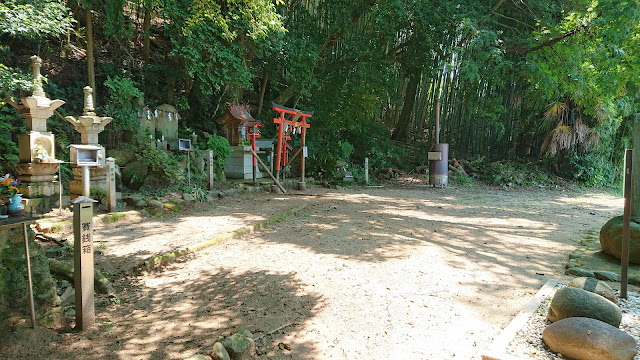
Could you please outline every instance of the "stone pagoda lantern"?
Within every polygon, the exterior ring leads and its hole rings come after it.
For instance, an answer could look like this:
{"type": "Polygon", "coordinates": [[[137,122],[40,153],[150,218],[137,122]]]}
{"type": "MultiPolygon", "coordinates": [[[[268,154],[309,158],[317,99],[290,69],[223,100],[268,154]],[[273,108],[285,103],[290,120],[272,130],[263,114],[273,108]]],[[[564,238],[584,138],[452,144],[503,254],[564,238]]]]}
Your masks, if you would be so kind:
{"type": "Polygon", "coordinates": [[[27,133],[18,135],[19,153],[19,164],[17,164],[18,179],[20,183],[19,188],[25,199],[28,207],[36,207],[40,210],[53,207],[53,203],[58,200],[59,190],[59,185],[57,181],[58,162],[55,158],[55,146],[54,135],[47,131],[46,120],[51,117],[56,109],[66,102],[59,100],[50,100],[43,91],[40,70],[43,61],[35,55],[30,58],[34,87],[31,96],[21,98],[19,103],[9,100],[9,104],[18,110],[19,115],[25,119],[27,133]],[[46,203],[40,200],[47,198],[46,203]]]}
{"type": "MultiPolygon", "coordinates": [[[[81,145],[92,145],[100,148],[98,151],[98,158],[99,166],[90,168],[90,188],[97,188],[106,190],[106,183],[107,169],[105,165],[105,148],[98,143],[98,134],[104,130],[105,126],[113,120],[111,117],[100,117],[95,115],[92,94],[93,91],[91,87],[87,86],[83,89],[84,93],[84,104],[82,116],[76,118],[70,115],[64,118],[72,124],[81,135],[81,145]]],[[[74,179],[70,183],[70,193],[77,195],[83,195],[83,176],[81,167],[73,167],[74,179]]]]}

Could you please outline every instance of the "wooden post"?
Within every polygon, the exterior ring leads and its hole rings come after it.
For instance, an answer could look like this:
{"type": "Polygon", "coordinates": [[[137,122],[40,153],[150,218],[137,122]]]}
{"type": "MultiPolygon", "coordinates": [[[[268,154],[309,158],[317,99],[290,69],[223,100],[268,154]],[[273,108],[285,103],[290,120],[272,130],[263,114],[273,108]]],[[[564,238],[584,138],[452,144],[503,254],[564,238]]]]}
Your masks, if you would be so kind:
{"type": "Polygon", "coordinates": [[[27,223],[23,221],[23,231],[25,243],[25,247],[26,261],[29,291],[29,296],[31,316],[31,327],[35,329],[35,323],[36,323],[34,303],[33,290],[31,269],[29,247],[28,240],[27,223]]]}
{"type": "Polygon", "coordinates": [[[365,169],[365,182],[368,186],[369,182],[369,160],[367,156],[365,159],[364,165],[365,169]]]}
{"type": "Polygon", "coordinates": [[[93,244],[93,226],[92,222],[93,212],[93,204],[95,200],[82,196],[80,196],[73,201],[74,252],[74,278],[75,296],[76,328],[80,330],[86,330],[94,324],[95,320],[94,287],[94,267],[93,244]]]}
{"type": "Polygon", "coordinates": [[[274,152],[273,147],[270,151],[269,164],[269,168],[271,173],[272,172],[273,174],[274,168],[274,152]]]}
{"type": "Polygon", "coordinates": [[[285,124],[284,113],[281,112],[280,118],[280,122],[278,128],[278,136],[276,152],[276,160],[275,164],[276,180],[279,180],[280,172],[281,153],[282,153],[283,138],[284,126],[285,124]]]}
{"type": "Polygon", "coordinates": [[[628,267],[629,263],[629,246],[631,211],[632,175],[633,150],[627,149],[625,153],[624,185],[624,204],[623,229],[621,263],[621,290],[620,294],[621,298],[627,298],[628,267]]]}
{"type": "MultiPolygon", "coordinates": [[[[252,163],[252,178],[254,185],[257,181],[257,165],[256,158],[254,155],[252,163]]],[[[257,128],[254,128],[254,135],[252,138],[252,152],[256,154],[256,141],[255,132],[257,128]]]]}
{"type": "Polygon", "coordinates": [[[271,173],[267,167],[253,150],[251,150],[252,154],[254,157],[263,167],[268,174],[274,181],[275,183],[278,187],[283,193],[287,193],[286,192],[284,188],[280,183],[276,177],[271,173]]]}
{"type": "Polygon", "coordinates": [[[208,190],[213,190],[214,180],[214,169],[213,154],[213,150],[209,149],[208,151],[207,149],[207,174],[208,190]]]}
{"type": "Polygon", "coordinates": [[[117,208],[116,191],[116,185],[115,158],[109,157],[106,159],[107,169],[107,194],[108,206],[109,212],[115,212],[117,208]]]}
{"type": "Polygon", "coordinates": [[[189,187],[191,184],[191,180],[190,163],[190,153],[188,150],[187,155],[187,161],[188,179],[188,183],[189,187]]]}
{"type": "Polygon", "coordinates": [[[86,36],[87,52],[86,50],[87,57],[88,85],[93,89],[92,96],[94,105],[97,104],[97,92],[95,80],[95,63],[94,50],[93,35],[92,14],[90,9],[85,9],[86,25],[86,36]]]}
{"type": "MultiPolygon", "coordinates": [[[[306,127],[303,125],[307,122],[303,121],[303,124],[301,132],[301,146],[303,150],[302,149],[301,166],[301,182],[304,183],[305,181],[305,161],[308,154],[307,152],[306,145],[306,127]]],[[[303,119],[305,119],[304,116],[303,119]]]]}
{"type": "Polygon", "coordinates": [[[62,202],[63,194],[62,178],[61,173],[61,165],[62,161],[58,162],[58,172],[59,192],[59,215],[62,214],[62,210],[63,206],[62,202]]]}

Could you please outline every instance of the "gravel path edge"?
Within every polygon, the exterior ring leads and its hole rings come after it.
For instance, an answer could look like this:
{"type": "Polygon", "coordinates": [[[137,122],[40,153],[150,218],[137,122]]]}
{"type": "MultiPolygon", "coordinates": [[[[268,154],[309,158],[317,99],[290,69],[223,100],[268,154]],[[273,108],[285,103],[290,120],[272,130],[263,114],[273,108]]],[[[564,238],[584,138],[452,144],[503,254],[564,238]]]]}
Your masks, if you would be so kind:
{"type": "Polygon", "coordinates": [[[487,353],[482,355],[482,360],[523,360],[506,352],[506,348],[515,336],[518,331],[524,327],[543,301],[556,290],[557,284],[564,283],[556,280],[548,280],[543,286],[501,333],[495,339],[487,353]]]}

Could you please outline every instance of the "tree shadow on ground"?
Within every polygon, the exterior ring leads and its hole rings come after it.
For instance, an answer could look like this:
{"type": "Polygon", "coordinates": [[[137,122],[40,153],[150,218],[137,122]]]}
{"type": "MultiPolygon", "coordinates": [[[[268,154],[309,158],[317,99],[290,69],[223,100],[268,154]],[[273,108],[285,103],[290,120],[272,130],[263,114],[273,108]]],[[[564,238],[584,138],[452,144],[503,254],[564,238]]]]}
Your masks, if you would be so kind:
{"type": "MultiPolygon", "coordinates": [[[[169,266],[161,271],[115,283],[122,303],[98,308],[96,312],[96,324],[92,329],[82,332],[71,331],[61,334],[61,341],[21,343],[19,334],[9,338],[14,344],[3,344],[6,358],[39,358],[62,359],[181,359],[197,353],[207,354],[220,336],[227,336],[241,329],[250,330],[256,337],[288,324],[294,326],[312,317],[321,300],[317,295],[304,292],[294,274],[270,273],[260,271],[239,273],[232,273],[223,269],[198,270],[185,266],[190,260],[169,266]]],[[[258,350],[266,354],[270,353],[276,358],[285,354],[301,359],[303,354],[313,354],[316,349],[310,344],[299,343],[289,351],[279,349],[267,336],[257,342],[258,350]]],[[[31,331],[25,328],[20,331],[31,331]]]]}

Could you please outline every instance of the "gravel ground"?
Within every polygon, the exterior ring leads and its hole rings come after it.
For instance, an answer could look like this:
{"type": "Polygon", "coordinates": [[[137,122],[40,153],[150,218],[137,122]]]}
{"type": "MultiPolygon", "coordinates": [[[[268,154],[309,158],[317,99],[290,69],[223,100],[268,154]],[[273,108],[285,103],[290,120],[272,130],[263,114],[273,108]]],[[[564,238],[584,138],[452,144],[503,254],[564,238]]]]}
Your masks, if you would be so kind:
{"type": "MultiPolygon", "coordinates": [[[[549,307],[554,294],[552,294],[542,301],[538,309],[531,317],[525,326],[516,333],[516,335],[507,348],[507,352],[522,359],[545,360],[558,360],[571,359],[550,351],[542,340],[542,334],[545,328],[552,323],[547,318],[549,307]]],[[[623,299],[619,298],[619,291],[614,289],[619,300],[618,304],[622,311],[622,318],[620,329],[634,337],[637,343],[640,343],[640,296],[637,292],[629,291],[627,299],[623,299]]],[[[640,360],[640,354],[637,354],[633,360],[640,360]]],[[[556,289],[567,286],[563,284],[559,284],[556,289]]]]}
{"type": "Polygon", "coordinates": [[[604,193],[563,191],[558,189],[503,189],[478,186],[438,189],[413,186],[388,186],[384,188],[310,189],[306,195],[284,194],[262,194],[218,204],[217,208],[164,220],[144,218],[140,224],[117,223],[99,229],[103,254],[96,267],[129,267],[140,258],[203,239],[271,216],[276,208],[288,210],[305,202],[306,209],[269,228],[199,251],[162,268],[147,273],[111,279],[120,302],[96,308],[97,326],[83,333],[61,328],[51,341],[33,341],[17,332],[0,343],[0,357],[34,359],[184,359],[196,353],[205,354],[219,338],[247,328],[259,339],[260,358],[272,360],[297,359],[311,360],[340,359],[477,359],[548,279],[566,281],[571,278],[563,273],[568,254],[575,250],[580,239],[595,231],[623,208],[621,199],[604,193]]]}

